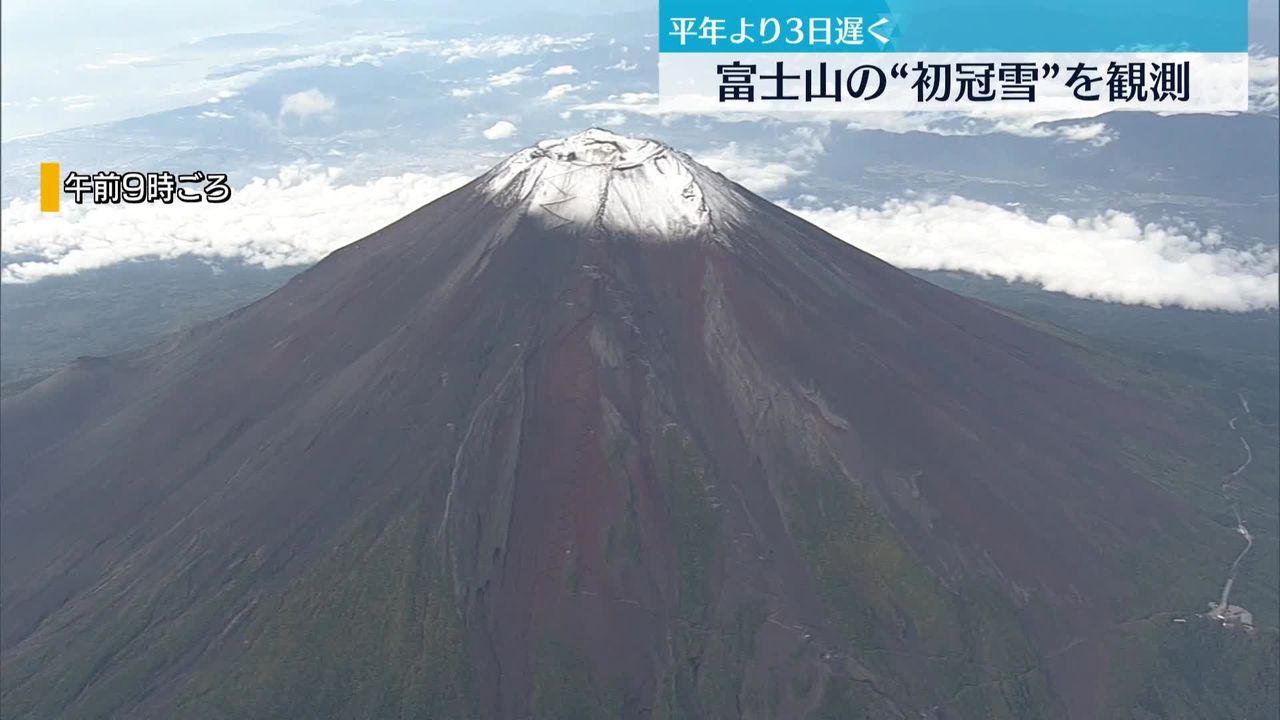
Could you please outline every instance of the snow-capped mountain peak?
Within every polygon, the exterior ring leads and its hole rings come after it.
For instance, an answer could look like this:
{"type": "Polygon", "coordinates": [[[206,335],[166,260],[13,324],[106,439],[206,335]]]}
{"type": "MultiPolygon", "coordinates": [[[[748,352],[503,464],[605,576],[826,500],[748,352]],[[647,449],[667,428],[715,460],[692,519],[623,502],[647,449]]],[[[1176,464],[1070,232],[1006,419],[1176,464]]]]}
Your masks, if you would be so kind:
{"type": "Polygon", "coordinates": [[[486,175],[481,186],[501,205],[516,208],[555,227],[570,226],[587,231],[624,232],[652,240],[678,240],[705,234],[712,229],[713,206],[720,207],[723,203],[708,201],[723,198],[726,202],[736,192],[727,181],[679,152],[655,140],[625,136],[595,127],[570,137],[542,141],[513,155],[486,175]]]}

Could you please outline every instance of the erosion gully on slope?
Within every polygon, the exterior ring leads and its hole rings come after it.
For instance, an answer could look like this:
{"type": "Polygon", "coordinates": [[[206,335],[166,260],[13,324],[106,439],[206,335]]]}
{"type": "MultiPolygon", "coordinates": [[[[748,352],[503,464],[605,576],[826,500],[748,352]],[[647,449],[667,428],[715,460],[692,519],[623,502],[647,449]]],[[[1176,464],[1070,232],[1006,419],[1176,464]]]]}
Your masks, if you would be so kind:
{"type": "MultiPolygon", "coordinates": [[[[1243,463],[1226,477],[1221,486],[1223,496],[1233,513],[1237,524],[1237,532],[1245,538],[1245,545],[1231,565],[1218,604],[1210,603],[1210,615],[1216,619],[1226,621],[1233,621],[1243,613],[1243,608],[1233,612],[1229,602],[1230,592],[1238,576],[1238,570],[1241,563],[1253,546],[1253,538],[1240,511],[1238,501],[1231,494],[1233,481],[1250,466],[1253,459],[1251,448],[1236,424],[1242,416],[1238,414],[1230,419],[1229,426],[1236,434],[1245,451],[1245,458],[1243,463]]],[[[1238,394],[1244,417],[1249,418],[1253,417],[1244,394],[1238,394]]]]}

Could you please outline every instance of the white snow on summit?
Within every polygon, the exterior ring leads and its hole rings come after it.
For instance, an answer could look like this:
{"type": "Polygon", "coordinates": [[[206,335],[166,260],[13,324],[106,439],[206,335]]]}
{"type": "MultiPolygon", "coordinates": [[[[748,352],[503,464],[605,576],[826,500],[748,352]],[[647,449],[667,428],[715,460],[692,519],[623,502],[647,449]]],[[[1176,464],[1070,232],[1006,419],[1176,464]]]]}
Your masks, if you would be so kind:
{"type": "Polygon", "coordinates": [[[655,240],[670,240],[690,237],[712,230],[712,205],[718,208],[744,202],[728,182],[684,155],[657,141],[620,135],[594,127],[569,138],[546,140],[519,152],[489,172],[481,185],[499,204],[519,208],[554,227],[573,225],[586,230],[620,231],[655,240]]]}

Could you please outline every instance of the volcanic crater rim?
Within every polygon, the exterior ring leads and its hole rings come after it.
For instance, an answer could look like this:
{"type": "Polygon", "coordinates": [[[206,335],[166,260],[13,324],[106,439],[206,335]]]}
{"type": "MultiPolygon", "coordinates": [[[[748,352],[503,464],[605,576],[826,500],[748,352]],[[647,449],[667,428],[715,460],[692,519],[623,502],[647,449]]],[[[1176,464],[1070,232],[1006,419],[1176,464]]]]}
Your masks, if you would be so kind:
{"type": "Polygon", "coordinates": [[[654,140],[621,135],[598,128],[592,128],[577,134],[564,138],[545,140],[536,144],[535,154],[556,161],[581,166],[600,166],[618,170],[624,170],[640,166],[666,153],[669,148],[654,140]]]}

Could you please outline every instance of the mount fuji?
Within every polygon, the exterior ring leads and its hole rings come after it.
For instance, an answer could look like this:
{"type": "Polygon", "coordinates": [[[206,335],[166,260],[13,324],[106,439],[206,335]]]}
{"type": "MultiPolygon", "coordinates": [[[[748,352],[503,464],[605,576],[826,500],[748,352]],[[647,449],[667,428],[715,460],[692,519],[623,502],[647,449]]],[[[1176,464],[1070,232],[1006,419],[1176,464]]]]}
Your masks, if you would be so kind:
{"type": "Polygon", "coordinates": [[[1238,549],[1238,536],[1180,490],[1188,477],[1218,482],[1203,460],[1214,442],[1183,421],[1187,408],[1142,383],[1128,367],[1060,330],[1031,324],[908,275],[773,205],[660,142],[592,130],[522,150],[469,184],[332,255],[259,302],[143,349],[107,358],[84,358],[3,403],[0,463],[0,637],[4,718],[940,718],[1121,717],[1146,694],[1196,693],[1163,685],[1133,633],[1224,632],[1169,623],[1170,613],[1202,610],[1238,549]]]}

